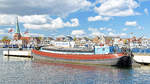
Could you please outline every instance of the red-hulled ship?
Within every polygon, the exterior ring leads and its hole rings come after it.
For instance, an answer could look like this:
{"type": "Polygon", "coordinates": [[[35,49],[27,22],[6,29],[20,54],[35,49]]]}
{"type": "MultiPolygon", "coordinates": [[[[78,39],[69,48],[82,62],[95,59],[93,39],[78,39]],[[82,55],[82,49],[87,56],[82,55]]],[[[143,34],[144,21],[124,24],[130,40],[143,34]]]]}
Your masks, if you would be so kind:
{"type": "Polygon", "coordinates": [[[39,50],[33,49],[32,52],[34,59],[43,60],[58,62],[71,63],[84,64],[105,65],[113,65],[126,66],[130,66],[132,63],[132,58],[126,54],[121,53],[123,52],[117,52],[120,50],[118,50],[119,48],[111,46],[112,47],[108,46],[95,46],[95,48],[91,50],[89,49],[82,49],[66,48],[52,48],[48,47],[42,48],[39,50]]]}

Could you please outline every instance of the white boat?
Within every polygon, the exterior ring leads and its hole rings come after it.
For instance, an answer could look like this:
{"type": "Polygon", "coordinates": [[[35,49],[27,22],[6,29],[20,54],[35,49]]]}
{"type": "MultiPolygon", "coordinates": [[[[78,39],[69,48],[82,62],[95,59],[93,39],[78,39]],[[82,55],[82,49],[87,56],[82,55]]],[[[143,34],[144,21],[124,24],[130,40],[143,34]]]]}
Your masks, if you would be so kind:
{"type": "Polygon", "coordinates": [[[143,54],[140,55],[136,54],[138,55],[135,54],[133,58],[134,61],[141,64],[150,64],[150,55],[143,55],[145,54],[141,55],[143,54]]]}

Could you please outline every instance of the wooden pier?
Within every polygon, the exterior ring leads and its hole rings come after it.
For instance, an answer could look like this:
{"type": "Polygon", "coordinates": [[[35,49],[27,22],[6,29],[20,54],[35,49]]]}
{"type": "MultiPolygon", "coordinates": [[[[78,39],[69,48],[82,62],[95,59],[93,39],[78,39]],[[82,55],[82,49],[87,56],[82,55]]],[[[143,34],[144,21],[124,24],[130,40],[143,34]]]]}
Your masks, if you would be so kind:
{"type": "Polygon", "coordinates": [[[31,50],[5,50],[7,51],[3,51],[3,55],[5,56],[9,56],[20,57],[24,57],[33,58],[32,53],[31,55],[31,50]]]}

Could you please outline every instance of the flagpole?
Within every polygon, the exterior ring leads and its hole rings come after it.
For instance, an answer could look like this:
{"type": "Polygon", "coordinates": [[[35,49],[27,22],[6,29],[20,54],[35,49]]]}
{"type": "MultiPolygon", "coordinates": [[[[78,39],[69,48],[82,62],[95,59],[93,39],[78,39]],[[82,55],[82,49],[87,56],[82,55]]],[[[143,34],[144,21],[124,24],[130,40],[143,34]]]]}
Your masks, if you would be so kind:
{"type": "Polygon", "coordinates": [[[9,46],[10,47],[11,46],[12,48],[12,44],[10,44],[11,40],[12,42],[12,38],[13,34],[12,36],[13,29],[11,27],[8,31],[8,36],[10,39],[9,46]],[[9,37],[9,35],[10,35],[10,36],[9,37]]]}
{"type": "Polygon", "coordinates": [[[131,45],[131,40],[133,33],[132,31],[129,35],[130,39],[129,48],[130,52],[129,50],[130,56],[131,57],[132,56],[132,52],[131,45]]]}
{"type": "MultiPolygon", "coordinates": [[[[13,33],[11,33],[12,37],[11,39],[13,42],[13,33]]],[[[12,46],[13,49],[13,44],[11,44],[12,46]]]]}

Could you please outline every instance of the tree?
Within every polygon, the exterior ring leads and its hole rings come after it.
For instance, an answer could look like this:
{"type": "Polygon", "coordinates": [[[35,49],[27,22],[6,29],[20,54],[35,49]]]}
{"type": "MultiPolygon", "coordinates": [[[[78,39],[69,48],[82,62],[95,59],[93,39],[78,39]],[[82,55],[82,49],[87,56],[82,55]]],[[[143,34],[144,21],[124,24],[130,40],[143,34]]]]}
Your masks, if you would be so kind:
{"type": "Polygon", "coordinates": [[[10,44],[9,43],[11,39],[7,36],[2,37],[2,40],[1,41],[6,44],[10,44]]]}
{"type": "Polygon", "coordinates": [[[128,42],[126,38],[123,42],[125,44],[129,43],[128,42]]]}
{"type": "Polygon", "coordinates": [[[4,38],[3,36],[1,41],[5,42],[6,41],[10,41],[10,38],[8,36],[4,36],[4,38]]]}
{"type": "Polygon", "coordinates": [[[75,37],[74,36],[73,41],[76,41],[78,39],[75,37]]]}
{"type": "Polygon", "coordinates": [[[36,40],[37,38],[40,42],[42,39],[42,37],[36,37],[36,40]]]}

